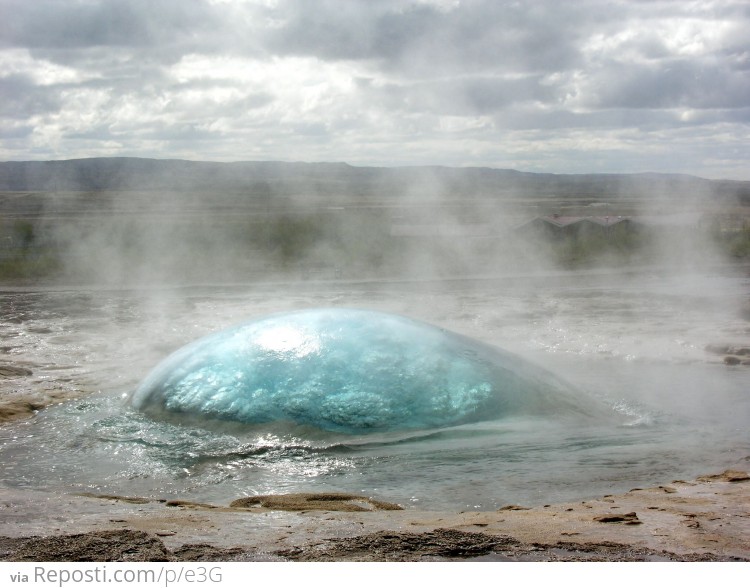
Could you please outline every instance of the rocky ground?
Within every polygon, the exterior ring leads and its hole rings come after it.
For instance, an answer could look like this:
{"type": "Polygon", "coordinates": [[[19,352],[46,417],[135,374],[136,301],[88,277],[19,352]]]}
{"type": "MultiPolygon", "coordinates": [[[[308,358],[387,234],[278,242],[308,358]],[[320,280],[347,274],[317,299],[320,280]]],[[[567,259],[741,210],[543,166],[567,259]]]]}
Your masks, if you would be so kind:
{"type": "Polygon", "coordinates": [[[456,560],[503,561],[750,561],[750,475],[739,469],[690,481],[675,481],[669,484],[581,502],[527,508],[521,505],[509,505],[493,512],[432,512],[402,509],[397,505],[363,496],[335,494],[308,494],[241,498],[228,506],[105,495],[61,495],[29,491],[0,491],[0,559],[7,561],[445,561],[456,560]]]}

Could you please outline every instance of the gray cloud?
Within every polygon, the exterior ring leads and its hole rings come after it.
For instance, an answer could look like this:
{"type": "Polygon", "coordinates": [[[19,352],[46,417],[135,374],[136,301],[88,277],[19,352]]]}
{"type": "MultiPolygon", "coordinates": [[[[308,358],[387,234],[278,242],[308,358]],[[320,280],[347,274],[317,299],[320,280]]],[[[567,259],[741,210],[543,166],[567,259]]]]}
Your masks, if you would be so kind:
{"type": "Polygon", "coordinates": [[[378,87],[366,84],[360,86],[363,91],[369,94],[368,99],[377,101],[391,109],[404,111],[451,115],[476,115],[494,113],[516,103],[529,101],[547,103],[555,100],[555,88],[543,84],[543,80],[537,76],[510,79],[498,77],[470,77],[459,79],[397,84],[393,83],[378,87]]]}
{"type": "MultiPolygon", "coordinates": [[[[3,141],[16,142],[16,140],[28,138],[34,131],[34,127],[27,125],[11,125],[7,126],[3,125],[0,129],[0,137],[2,137],[3,141]]],[[[18,146],[22,148],[22,145],[18,146]]]]}
{"type": "Polygon", "coordinates": [[[728,108],[740,108],[748,104],[750,93],[750,78],[743,72],[733,72],[717,63],[698,63],[682,59],[678,60],[665,60],[657,64],[639,65],[618,63],[610,65],[591,86],[586,102],[591,106],[607,108],[618,107],[650,109],[675,108],[719,109],[728,108]]]}
{"type": "Polygon", "coordinates": [[[0,79],[0,94],[3,98],[0,102],[0,118],[23,120],[38,114],[58,111],[61,107],[61,101],[56,91],[41,87],[34,83],[33,79],[23,74],[11,74],[0,79]]]}
{"type": "Polygon", "coordinates": [[[750,101],[750,43],[747,39],[750,11],[746,2],[619,1],[583,0],[577,2],[474,0],[382,0],[241,2],[156,0],[61,2],[50,0],[0,0],[0,13],[14,15],[0,22],[0,159],[25,159],[40,154],[70,158],[119,153],[214,159],[321,159],[385,165],[424,163],[517,166],[558,172],[612,152],[612,169],[647,161],[640,154],[670,145],[677,165],[698,174],[720,140],[721,163],[702,173],[744,175],[750,101]]]}
{"type": "Polygon", "coordinates": [[[216,32],[214,26],[218,24],[217,14],[202,2],[131,0],[127,2],[61,2],[54,0],[3,0],[3,13],[14,17],[5,19],[0,29],[2,45],[52,50],[77,49],[93,47],[161,47],[172,42],[178,37],[189,38],[196,27],[200,26],[208,33],[216,32]]]}
{"type": "Polygon", "coordinates": [[[312,55],[324,59],[372,60],[388,71],[420,78],[446,74],[485,71],[517,71],[528,72],[552,71],[573,65],[580,57],[576,41],[587,19],[585,9],[566,2],[566,19],[559,19],[560,3],[526,3],[493,1],[456,3],[443,11],[437,6],[399,2],[373,2],[359,0],[343,3],[334,1],[316,2],[291,1],[281,2],[267,14],[279,23],[265,35],[269,48],[277,54],[312,55]]]}

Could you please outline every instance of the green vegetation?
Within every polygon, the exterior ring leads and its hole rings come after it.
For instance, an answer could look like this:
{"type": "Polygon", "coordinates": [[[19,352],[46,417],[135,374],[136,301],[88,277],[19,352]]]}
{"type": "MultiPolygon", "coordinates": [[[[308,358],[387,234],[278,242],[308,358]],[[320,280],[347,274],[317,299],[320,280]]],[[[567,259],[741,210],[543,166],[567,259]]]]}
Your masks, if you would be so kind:
{"type": "MultiPolygon", "coordinates": [[[[266,243],[274,257],[284,268],[305,258],[309,251],[315,247],[327,234],[326,228],[327,220],[321,215],[317,214],[301,215],[283,214],[275,218],[271,219],[266,228],[266,243]]],[[[251,244],[255,239],[250,235],[251,244]]],[[[257,246],[263,243],[252,243],[257,246]]]]}
{"type": "Polygon", "coordinates": [[[0,279],[27,280],[50,276],[57,273],[60,268],[60,261],[54,249],[39,240],[33,223],[25,220],[16,220],[12,222],[0,222],[0,279]]]}
{"type": "Polygon", "coordinates": [[[750,258],[750,225],[747,223],[740,229],[724,231],[720,231],[714,236],[722,251],[732,258],[745,260],[750,258]]]}
{"type": "Polygon", "coordinates": [[[653,245],[653,237],[646,232],[615,230],[610,232],[599,232],[583,233],[566,236],[555,242],[552,247],[551,258],[560,266],[566,268],[576,268],[610,264],[625,264],[643,261],[648,256],[653,245]]]}
{"type": "MultiPolygon", "coordinates": [[[[728,209],[709,226],[663,225],[658,227],[627,221],[606,226],[588,221],[553,228],[512,224],[518,219],[565,209],[561,200],[544,209],[537,199],[519,200],[510,208],[487,199],[458,198],[405,200],[362,200],[347,195],[270,196],[268,187],[255,193],[70,192],[21,194],[0,192],[0,209],[11,218],[0,218],[0,280],[44,281],[60,278],[68,282],[122,284],[214,283],[296,277],[315,279],[348,278],[452,277],[555,268],[617,267],[630,264],[691,263],[702,260],[717,261],[716,251],[725,253],[727,259],[750,260],[750,224],[740,224],[748,213],[744,208],[728,209]]],[[[578,208],[562,211],[576,217],[591,214],[591,202],[570,202],[578,208]]],[[[626,215],[623,207],[613,214],[626,215]]]]}
{"type": "Polygon", "coordinates": [[[42,278],[48,278],[58,274],[61,268],[60,260],[53,252],[47,252],[43,254],[30,257],[19,255],[13,256],[8,258],[0,259],[0,280],[4,279],[11,280],[32,280],[42,278]]]}

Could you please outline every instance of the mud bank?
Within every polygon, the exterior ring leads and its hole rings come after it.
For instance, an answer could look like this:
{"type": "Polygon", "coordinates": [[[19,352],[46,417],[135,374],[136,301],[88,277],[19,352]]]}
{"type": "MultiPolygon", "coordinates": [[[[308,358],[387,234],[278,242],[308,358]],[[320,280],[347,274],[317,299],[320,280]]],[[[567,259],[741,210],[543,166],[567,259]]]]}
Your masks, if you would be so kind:
{"type": "Polygon", "coordinates": [[[688,481],[679,481],[586,501],[529,508],[514,504],[491,512],[436,512],[394,509],[394,505],[365,497],[327,497],[326,511],[309,507],[316,500],[312,495],[239,502],[229,506],[107,495],[65,495],[3,489],[0,493],[0,558],[6,561],[432,561],[471,560],[500,561],[750,561],[750,476],[743,470],[737,469],[688,481]]]}

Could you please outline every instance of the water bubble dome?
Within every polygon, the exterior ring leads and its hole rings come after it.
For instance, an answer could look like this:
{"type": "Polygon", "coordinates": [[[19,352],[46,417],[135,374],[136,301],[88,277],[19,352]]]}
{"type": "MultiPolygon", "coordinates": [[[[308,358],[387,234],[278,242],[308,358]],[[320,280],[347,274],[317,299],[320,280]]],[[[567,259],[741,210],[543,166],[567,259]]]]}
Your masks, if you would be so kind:
{"type": "Polygon", "coordinates": [[[224,330],[190,343],[165,359],[148,375],[131,397],[133,406],[149,414],[170,413],[215,420],[235,421],[248,424],[288,421],[329,431],[356,434],[383,431],[435,428],[500,418],[507,415],[577,413],[583,410],[570,389],[550,373],[500,349],[432,325],[396,315],[365,310],[331,308],[297,311],[271,315],[224,330]]]}

